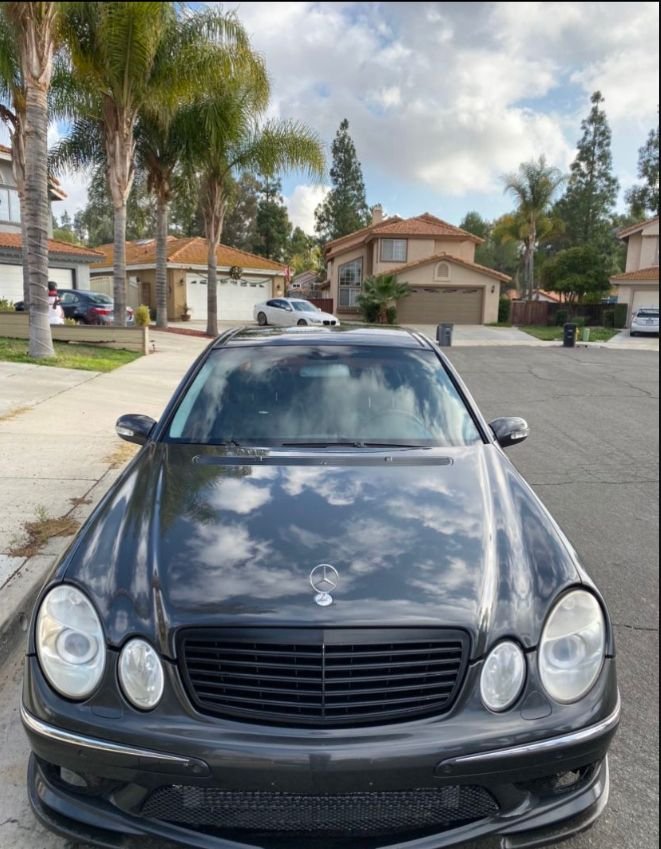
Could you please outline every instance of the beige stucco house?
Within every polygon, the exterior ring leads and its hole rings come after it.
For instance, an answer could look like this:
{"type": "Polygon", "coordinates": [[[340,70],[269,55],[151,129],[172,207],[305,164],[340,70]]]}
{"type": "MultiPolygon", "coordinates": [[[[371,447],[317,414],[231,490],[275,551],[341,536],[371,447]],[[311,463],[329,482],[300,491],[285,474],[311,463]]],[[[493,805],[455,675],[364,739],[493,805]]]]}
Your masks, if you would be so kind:
{"type": "Polygon", "coordinates": [[[365,278],[384,273],[395,274],[400,282],[408,283],[411,293],[398,304],[397,321],[401,324],[435,324],[445,321],[461,324],[479,324],[497,321],[500,283],[511,280],[507,275],[476,263],[474,259],[475,249],[483,240],[428,213],[406,219],[395,216],[384,219],[380,205],[372,209],[372,223],[367,227],[328,243],[324,250],[331,296],[339,316],[357,312],[357,300],[365,278]]]}
{"type": "MultiPolygon", "coordinates": [[[[272,260],[221,244],[216,249],[218,277],[218,309],[220,320],[252,321],[253,305],[284,294],[286,267],[272,260]]],[[[187,306],[191,318],[195,320],[207,320],[207,241],[199,237],[178,238],[168,235],[166,249],[167,254],[168,314],[169,320],[180,320],[187,306]]],[[[130,306],[142,304],[156,308],[156,239],[144,239],[126,243],[127,297],[130,306]]],[[[92,267],[92,288],[112,295],[113,244],[99,246],[96,250],[103,256],[92,267]]]]}
{"type": "Polygon", "coordinates": [[[627,252],[625,272],[611,277],[610,280],[619,303],[629,304],[627,326],[634,312],[642,307],[659,306],[659,218],[658,216],[623,229],[618,232],[618,237],[627,242],[627,252]]]}

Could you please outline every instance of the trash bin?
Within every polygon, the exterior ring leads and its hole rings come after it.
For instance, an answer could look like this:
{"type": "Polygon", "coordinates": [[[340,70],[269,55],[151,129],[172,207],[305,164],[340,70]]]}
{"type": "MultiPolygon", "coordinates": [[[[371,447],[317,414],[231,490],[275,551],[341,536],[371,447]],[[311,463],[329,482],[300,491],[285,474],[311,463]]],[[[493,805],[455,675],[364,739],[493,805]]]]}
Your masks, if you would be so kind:
{"type": "Polygon", "coordinates": [[[442,347],[448,347],[452,345],[453,323],[442,323],[437,326],[436,336],[438,344],[442,347]]]}
{"type": "Polygon", "coordinates": [[[582,329],[582,333],[581,338],[582,342],[589,342],[590,338],[590,329],[589,327],[585,327],[582,329]]]}
{"type": "Polygon", "coordinates": [[[563,347],[575,347],[576,339],[577,325],[572,323],[565,323],[563,330],[563,347]]]}

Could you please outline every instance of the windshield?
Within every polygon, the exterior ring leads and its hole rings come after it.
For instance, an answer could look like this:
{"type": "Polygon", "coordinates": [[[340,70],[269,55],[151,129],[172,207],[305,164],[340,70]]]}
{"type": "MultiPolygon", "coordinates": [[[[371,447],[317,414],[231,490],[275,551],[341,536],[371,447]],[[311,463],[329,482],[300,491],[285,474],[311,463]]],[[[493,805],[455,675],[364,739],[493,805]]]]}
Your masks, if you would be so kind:
{"type": "Polygon", "coordinates": [[[637,318],[652,318],[659,319],[659,311],[650,309],[640,309],[637,313],[637,318]]]}
{"type": "Polygon", "coordinates": [[[308,301],[300,300],[291,300],[290,303],[295,310],[303,312],[318,311],[320,310],[308,301]]]}
{"type": "Polygon", "coordinates": [[[441,362],[432,351],[390,347],[281,345],[270,347],[247,346],[223,348],[213,351],[180,402],[169,427],[167,440],[198,444],[281,445],[306,445],[461,446],[481,441],[479,431],[441,362]]]}
{"type": "Polygon", "coordinates": [[[107,295],[99,293],[90,293],[90,302],[97,304],[105,304],[112,305],[113,301],[112,298],[107,295]]]}

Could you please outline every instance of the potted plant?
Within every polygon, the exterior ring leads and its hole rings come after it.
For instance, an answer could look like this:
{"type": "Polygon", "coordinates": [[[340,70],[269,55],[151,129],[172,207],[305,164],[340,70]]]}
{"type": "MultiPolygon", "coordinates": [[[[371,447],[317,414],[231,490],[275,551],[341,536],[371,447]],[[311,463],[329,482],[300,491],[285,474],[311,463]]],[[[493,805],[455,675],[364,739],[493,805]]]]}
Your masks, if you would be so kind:
{"type": "Polygon", "coordinates": [[[183,308],[182,309],[181,319],[182,321],[186,321],[190,320],[191,316],[191,309],[188,304],[184,304],[183,308]]]}

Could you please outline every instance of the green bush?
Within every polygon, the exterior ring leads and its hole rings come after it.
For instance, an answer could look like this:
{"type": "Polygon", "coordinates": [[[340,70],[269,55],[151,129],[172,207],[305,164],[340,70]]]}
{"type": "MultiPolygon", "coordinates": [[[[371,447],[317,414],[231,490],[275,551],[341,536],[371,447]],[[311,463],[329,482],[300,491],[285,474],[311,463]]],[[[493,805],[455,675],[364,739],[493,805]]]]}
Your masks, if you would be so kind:
{"type": "Polygon", "coordinates": [[[604,327],[609,328],[615,328],[615,309],[605,309],[602,314],[602,323],[604,327]]]}
{"type": "Polygon", "coordinates": [[[73,318],[69,317],[65,317],[64,320],[64,325],[67,326],[77,326],[77,321],[73,318]]]}
{"type": "Polygon", "coordinates": [[[581,316],[577,316],[571,319],[571,323],[575,324],[577,328],[581,328],[586,326],[587,322],[586,318],[581,316]]]}
{"type": "Polygon", "coordinates": [[[150,311],[148,306],[143,304],[139,305],[135,311],[135,321],[137,326],[144,327],[150,325],[150,311]]]}
{"type": "Polygon", "coordinates": [[[372,323],[376,323],[378,318],[379,310],[379,304],[372,301],[362,300],[360,306],[361,314],[365,322],[372,323]]]}
{"type": "Polygon", "coordinates": [[[628,311],[628,304],[614,304],[614,326],[617,330],[626,327],[628,311]]]}
{"type": "Polygon", "coordinates": [[[568,317],[569,313],[566,309],[558,309],[555,314],[555,326],[563,326],[568,321],[568,317]]]}
{"type": "Polygon", "coordinates": [[[498,314],[498,323],[501,324],[509,323],[511,314],[511,300],[506,297],[502,297],[499,299],[498,314]]]}
{"type": "Polygon", "coordinates": [[[11,313],[15,312],[14,303],[4,298],[0,298],[0,313],[11,313]]]}
{"type": "Polygon", "coordinates": [[[386,320],[389,325],[395,325],[397,318],[397,311],[395,306],[389,306],[386,310],[386,320]]]}

